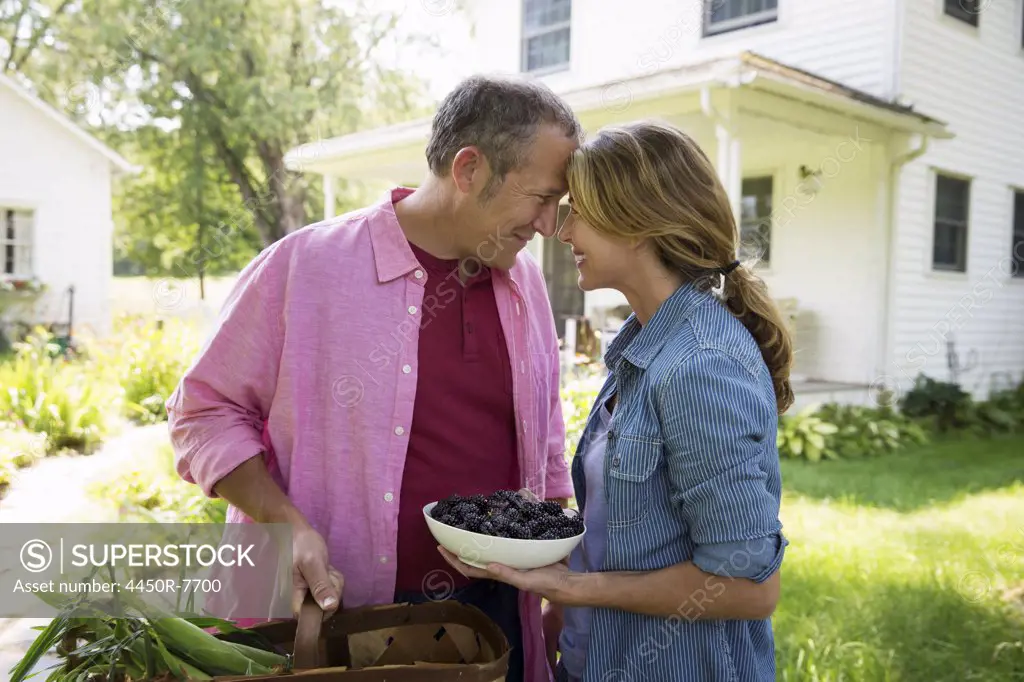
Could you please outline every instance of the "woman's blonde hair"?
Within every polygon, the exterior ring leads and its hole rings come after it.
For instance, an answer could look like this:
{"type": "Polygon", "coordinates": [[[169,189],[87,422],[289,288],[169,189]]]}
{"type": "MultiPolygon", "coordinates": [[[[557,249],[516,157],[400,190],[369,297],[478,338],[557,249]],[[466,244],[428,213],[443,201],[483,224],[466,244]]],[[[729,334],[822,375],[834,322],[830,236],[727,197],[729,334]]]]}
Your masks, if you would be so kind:
{"type": "MultiPolygon", "coordinates": [[[[717,283],[722,269],[737,259],[739,237],[730,202],[714,168],[702,149],[686,134],[671,125],[656,121],[642,121],[630,124],[606,127],[580,147],[569,160],[568,179],[573,211],[597,231],[622,238],[649,240],[666,266],[702,287],[717,283]]],[[[792,360],[792,340],[779,309],[767,292],[764,282],[748,266],[741,265],[723,276],[722,295],[729,311],[741,321],[755,339],[773,379],[778,412],[783,414],[794,401],[789,379],[792,360]]]]}

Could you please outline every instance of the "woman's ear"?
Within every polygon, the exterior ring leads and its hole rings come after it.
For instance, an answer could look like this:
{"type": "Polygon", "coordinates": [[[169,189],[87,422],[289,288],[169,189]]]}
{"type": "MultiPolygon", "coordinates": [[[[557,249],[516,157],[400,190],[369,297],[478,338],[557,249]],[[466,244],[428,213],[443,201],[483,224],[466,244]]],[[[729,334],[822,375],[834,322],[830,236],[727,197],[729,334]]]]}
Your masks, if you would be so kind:
{"type": "Polygon", "coordinates": [[[651,239],[640,237],[631,237],[628,239],[629,247],[638,254],[648,254],[656,256],[656,251],[651,239]]]}

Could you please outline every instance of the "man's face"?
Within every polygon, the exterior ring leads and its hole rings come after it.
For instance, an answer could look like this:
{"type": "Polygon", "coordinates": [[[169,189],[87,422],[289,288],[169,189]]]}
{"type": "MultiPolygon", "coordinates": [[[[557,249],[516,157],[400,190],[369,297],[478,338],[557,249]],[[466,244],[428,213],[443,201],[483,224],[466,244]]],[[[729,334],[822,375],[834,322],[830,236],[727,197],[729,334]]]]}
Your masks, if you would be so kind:
{"type": "Polygon", "coordinates": [[[559,199],[567,193],[566,168],[569,157],[577,146],[576,141],[566,137],[560,128],[553,126],[540,127],[521,167],[508,173],[490,197],[482,199],[480,191],[460,202],[460,222],[465,228],[467,256],[478,259],[485,266],[507,270],[515,264],[517,254],[538,233],[547,238],[555,234],[559,199]]]}

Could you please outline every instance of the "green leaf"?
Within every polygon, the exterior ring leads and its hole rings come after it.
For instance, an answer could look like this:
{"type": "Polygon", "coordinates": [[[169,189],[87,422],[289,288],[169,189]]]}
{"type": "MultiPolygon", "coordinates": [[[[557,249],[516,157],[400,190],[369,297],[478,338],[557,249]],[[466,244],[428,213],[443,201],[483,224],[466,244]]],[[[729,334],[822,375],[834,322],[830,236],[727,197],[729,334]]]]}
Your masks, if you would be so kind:
{"type": "Polygon", "coordinates": [[[62,639],[68,629],[69,619],[65,616],[57,616],[49,624],[33,642],[23,658],[10,671],[10,682],[22,682],[39,661],[54,645],[62,639]]]}

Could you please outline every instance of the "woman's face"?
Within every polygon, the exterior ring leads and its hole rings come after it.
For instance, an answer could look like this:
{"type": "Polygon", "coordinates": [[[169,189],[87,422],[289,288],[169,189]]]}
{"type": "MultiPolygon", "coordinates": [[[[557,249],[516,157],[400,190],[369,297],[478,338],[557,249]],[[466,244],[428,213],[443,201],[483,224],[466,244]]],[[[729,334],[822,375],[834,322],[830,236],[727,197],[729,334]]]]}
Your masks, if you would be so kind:
{"type": "MultiPolygon", "coordinates": [[[[562,224],[557,233],[558,240],[571,246],[579,273],[578,286],[585,291],[606,288],[621,289],[629,274],[637,264],[637,250],[625,239],[600,233],[592,227],[575,212],[571,211],[562,224]]],[[[568,201],[572,208],[572,197],[568,201]]]]}

